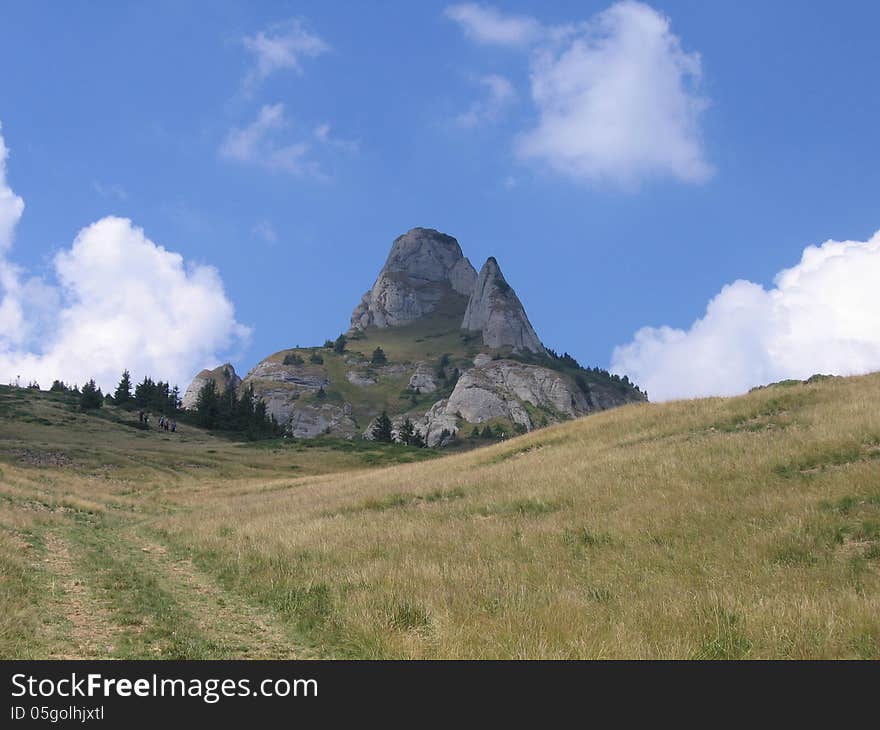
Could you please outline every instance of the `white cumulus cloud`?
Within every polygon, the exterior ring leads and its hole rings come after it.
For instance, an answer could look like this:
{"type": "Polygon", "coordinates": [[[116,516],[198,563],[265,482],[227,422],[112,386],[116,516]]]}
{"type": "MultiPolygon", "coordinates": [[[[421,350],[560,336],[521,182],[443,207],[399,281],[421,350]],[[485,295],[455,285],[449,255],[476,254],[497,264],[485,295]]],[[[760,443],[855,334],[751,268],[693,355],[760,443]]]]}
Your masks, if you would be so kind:
{"type": "Polygon", "coordinates": [[[588,21],[554,26],[543,25],[536,19],[506,16],[488,6],[452,6],[446,13],[460,24],[469,36],[484,43],[504,43],[526,49],[529,55],[530,91],[538,122],[530,129],[524,129],[515,142],[519,157],[577,181],[633,187],[647,178],[670,177],[687,182],[702,182],[713,172],[706,158],[699,121],[708,101],[700,90],[702,71],[699,53],[684,51],[680,39],[672,32],[669,19],[646,4],[625,0],[614,4],[588,21]]]}
{"type": "Polygon", "coordinates": [[[24,322],[21,301],[22,295],[18,269],[7,260],[7,255],[12,246],[15,229],[24,211],[24,200],[14,193],[6,180],[6,163],[9,153],[2,135],[2,126],[0,126],[0,343],[5,339],[17,341],[23,337],[24,322]]]}
{"type": "Polygon", "coordinates": [[[611,367],[615,372],[627,374],[656,400],[742,393],[757,385],[789,378],[804,379],[815,373],[848,375],[880,370],[880,329],[876,324],[880,307],[880,231],[866,242],[834,241],[805,248],[800,263],[777,274],[772,289],[741,279],[724,287],[707,305],[706,313],[687,330],[668,327],[646,327],[638,331],[631,342],[614,350],[611,367]]]}
{"type": "MultiPolygon", "coordinates": [[[[113,387],[123,369],[129,368],[136,377],[148,374],[185,386],[195,371],[217,363],[222,352],[243,342],[249,335],[248,329],[236,321],[234,309],[216,269],[205,265],[187,265],[182,256],[153,242],[127,218],[106,217],[81,230],[69,248],[62,250],[53,257],[54,281],[22,280],[22,272],[6,262],[14,228],[24,206],[6,185],[4,165],[0,162],[0,220],[4,225],[0,248],[2,311],[0,326],[0,382],[36,380],[45,388],[56,378],[81,384],[93,376],[104,389],[113,387]],[[7,312],[16,311],[17,327],[8,327],[7,312]]],[[[0,136],[0,159],[7,153],[0,136]]]]}

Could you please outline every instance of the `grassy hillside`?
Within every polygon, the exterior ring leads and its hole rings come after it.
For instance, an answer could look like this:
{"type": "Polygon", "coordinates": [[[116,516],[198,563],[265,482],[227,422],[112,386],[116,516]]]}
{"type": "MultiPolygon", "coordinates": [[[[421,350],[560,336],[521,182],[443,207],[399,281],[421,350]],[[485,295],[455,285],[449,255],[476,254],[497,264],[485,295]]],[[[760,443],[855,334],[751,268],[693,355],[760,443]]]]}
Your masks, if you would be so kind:
{"type": "Polygon", "coordinates": [[[532,657],[880,658],[880,375],[765,388],[738,398],[626,406],[539,431],[480,450],[421,463],[381,465],[416,456],[401,447],[346,445],[248,447],[194,432],[174,442],[105,420],[71,414],[41,395],[4,392],[0,407],[0,655],[5,656],[194,656],[532,657]]]}

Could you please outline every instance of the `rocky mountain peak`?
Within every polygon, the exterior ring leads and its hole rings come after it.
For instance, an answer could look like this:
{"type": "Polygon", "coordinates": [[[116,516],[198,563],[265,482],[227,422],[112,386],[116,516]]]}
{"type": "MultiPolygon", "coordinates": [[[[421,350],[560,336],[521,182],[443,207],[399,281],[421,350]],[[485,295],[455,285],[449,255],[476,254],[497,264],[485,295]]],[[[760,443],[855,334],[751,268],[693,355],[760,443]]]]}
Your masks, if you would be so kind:
{"type": "Polygon", "coordinates": [[[414,228],[394,240],[390,253],[372,288],[365,294],[351,316],[351,328],[362,329],[372,325],[382,328],[404,325],[431,314],[444,302],[451,302],[453,312],[457,305],[463,310],[477,276],[469,260],[465,258],[456,239],[433,229],[414,228]]]}
{"type": "Polygon", "coordinates": [[[484,345],[494,348],[510,347],[517,351],[543,352],[544,348],[531,324],[519,299],[504,277],[495,257],[489,257],[481,270],[470,297],[461,327],[465,330],[481,331],[484,345]]]}

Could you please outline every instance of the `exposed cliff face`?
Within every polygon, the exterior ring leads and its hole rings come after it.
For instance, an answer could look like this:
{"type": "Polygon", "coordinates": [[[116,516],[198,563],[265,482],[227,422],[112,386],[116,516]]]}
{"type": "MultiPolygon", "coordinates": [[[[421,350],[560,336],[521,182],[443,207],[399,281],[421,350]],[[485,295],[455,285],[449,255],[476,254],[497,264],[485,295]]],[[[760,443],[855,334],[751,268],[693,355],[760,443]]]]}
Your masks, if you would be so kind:
{"type": "Polygon", "coordinates": [[[494,257],[490,257],[483,266],[469,299],[462,323],[462,329],[481,332],[484,345],[491,348],[499,349],[509,347],[516,351],[543,352],[544,348],[531,324],[519,299],[504,277],[494,257]]]}
{"type": "Polygon", "coordinates": [[[331,382],[323,365],[303,362],[286,364],[278,354],[261,362],[248,373],[243,382],[244,387],[253,386],[255,394],[266,403],[267,411],[282,425],[288,428],[292,436],[299,438],[309,438],[328,433],[350,438],[356,434],[357,428],[352,416],[352,406],[348,403],[327,403],[322,397],[331,382]]]}
{"type": "Polygon", "coordinates": [[[196,404],[199,393],[206,383],[213,380],[219,392],[224,392],[230,387],[237,390],[242,381],[231,364],[227,363],[211,370],[205,369],[198,373],[187,388],[182,399],[183,409],[194,409],[196,404]]]}
{"type": "Polygon", "coordinates": [[[351,325],[353,329],[364,329],[370,326],[393,327],[411,323],[434,312],[441,304],[450,300],[453,307],[461,306],[473,289],[476,273],[455,239],[432,229],[414,228],[394,241],[389,255],[372,288],[364,296],[352,314],[351,325]]]}

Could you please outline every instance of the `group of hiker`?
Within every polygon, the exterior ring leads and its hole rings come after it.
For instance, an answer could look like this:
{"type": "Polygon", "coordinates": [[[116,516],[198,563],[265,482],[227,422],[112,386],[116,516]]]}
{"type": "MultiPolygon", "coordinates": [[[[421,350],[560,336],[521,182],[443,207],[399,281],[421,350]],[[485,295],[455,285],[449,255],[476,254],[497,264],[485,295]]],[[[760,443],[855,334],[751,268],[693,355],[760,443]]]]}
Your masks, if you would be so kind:
{"type": "MultiPolygon", "coordinates": [[[[177,432],[177,424],[175,420],[170,419],[163,415],[160,415],[158,425],[159,429],[168,432],[177,432]]],[[[145,425],[145,427],[149,428],[150,418],[150,414],[143,411],[139,411],[139,422],[145,425]]]]}

